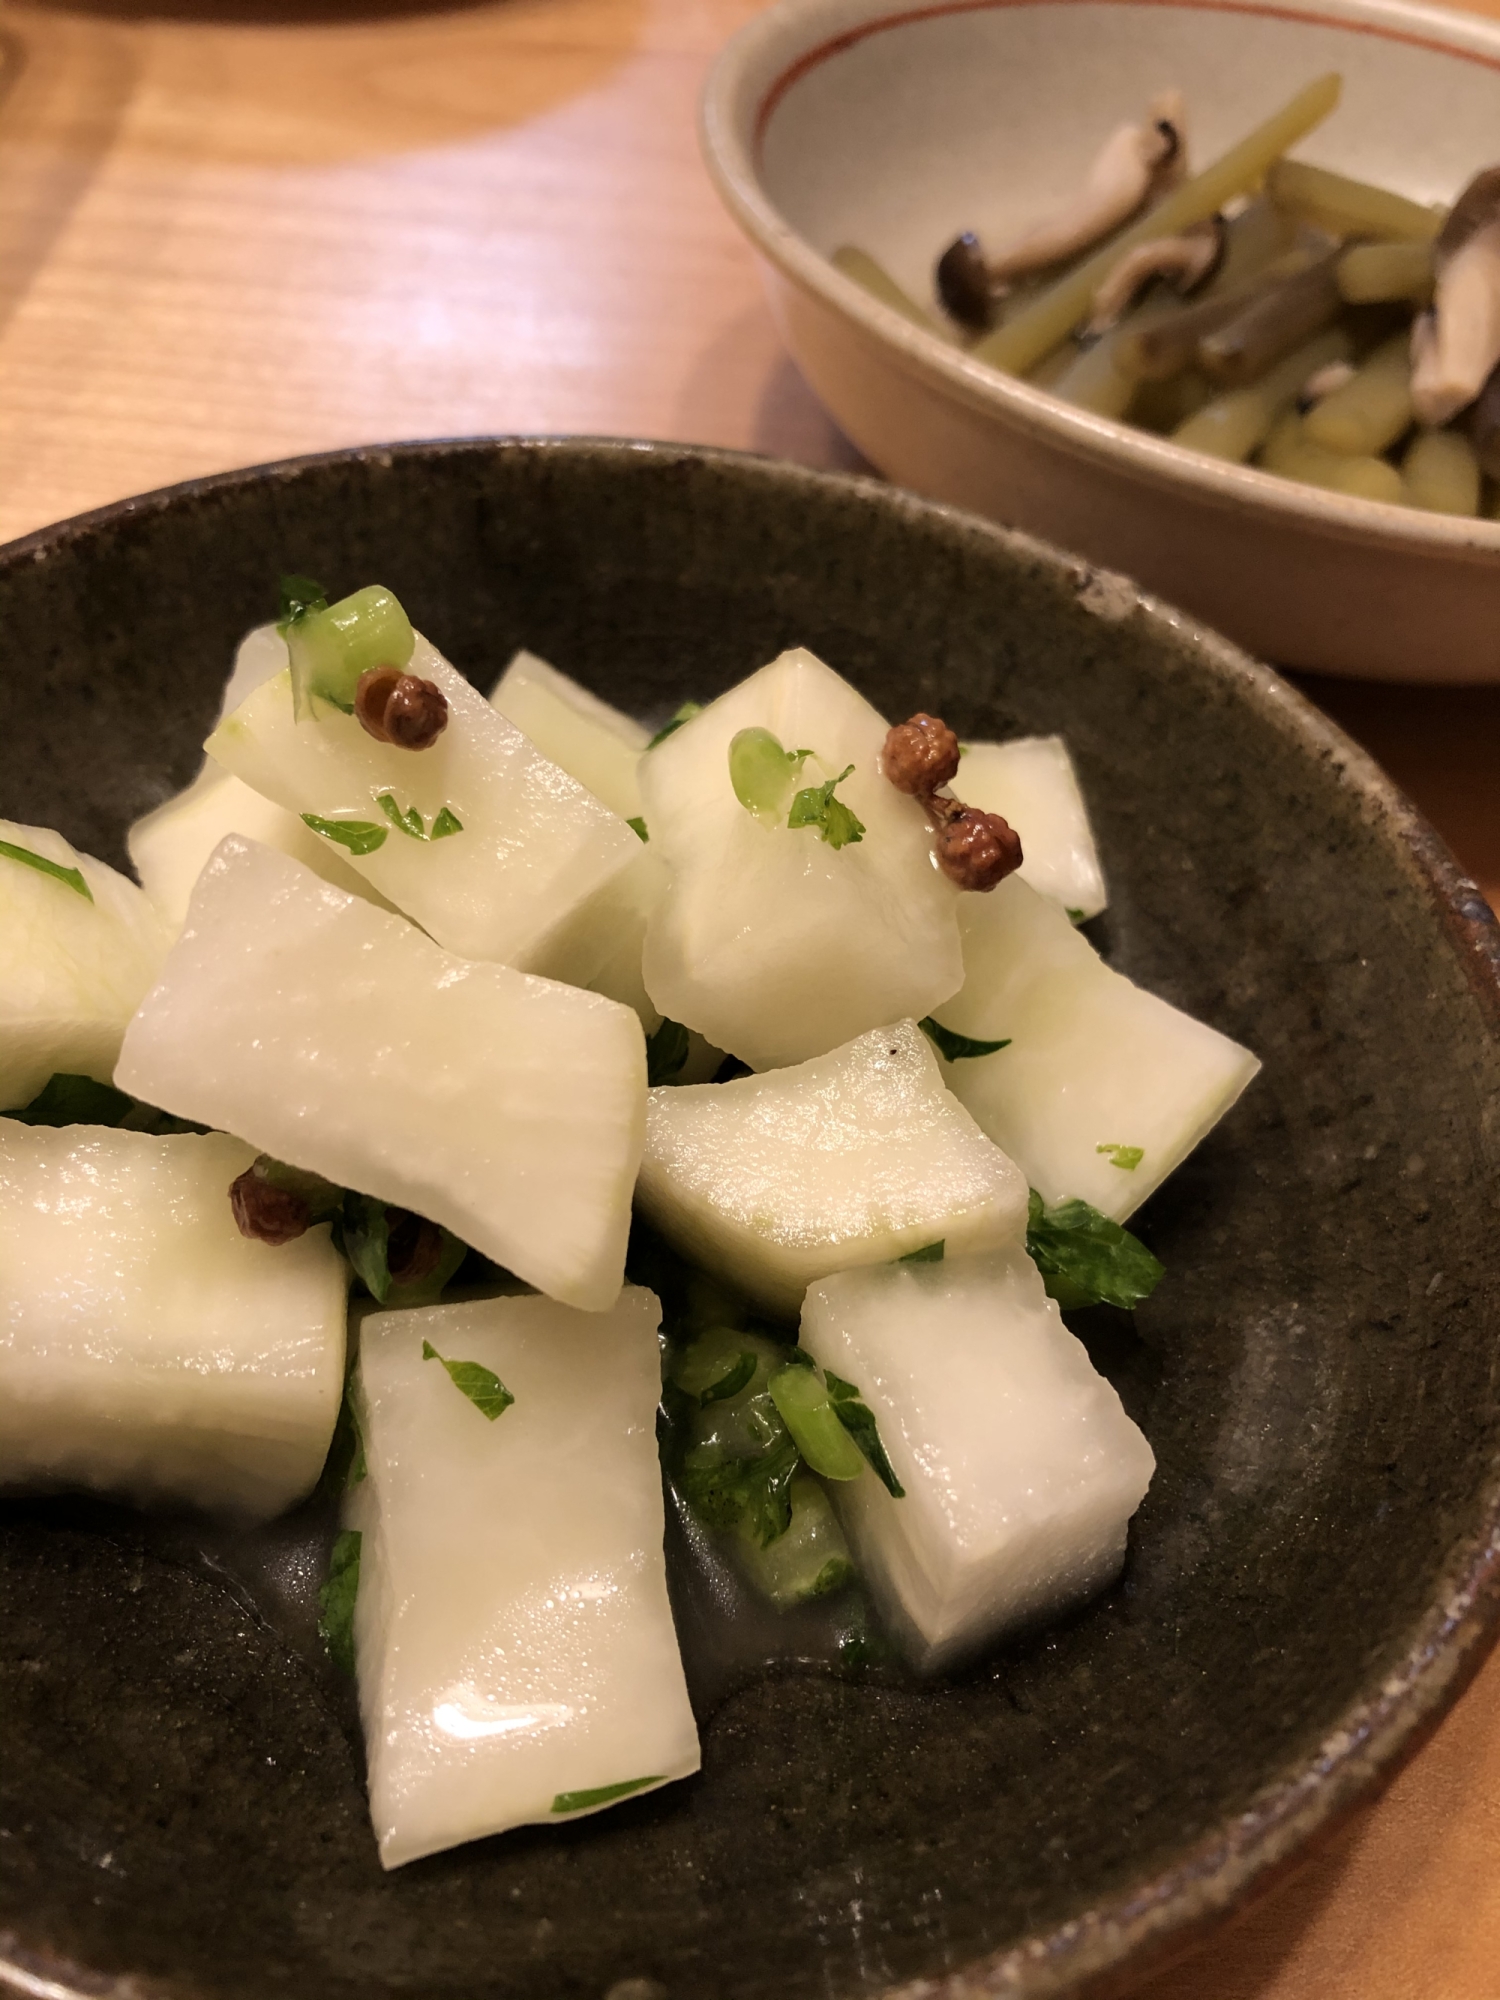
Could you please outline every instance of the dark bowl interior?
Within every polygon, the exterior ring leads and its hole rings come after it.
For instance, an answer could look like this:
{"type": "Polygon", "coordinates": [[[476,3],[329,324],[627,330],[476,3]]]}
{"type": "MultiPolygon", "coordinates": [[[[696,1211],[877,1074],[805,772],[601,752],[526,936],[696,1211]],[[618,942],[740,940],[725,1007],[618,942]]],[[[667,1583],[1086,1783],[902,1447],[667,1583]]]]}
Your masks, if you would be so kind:
{"type": "Polygon", "coordinates": [[[125,824],[191,776],[235,638],[265,614],[278,571],[310,571],[341,591],[378,577],[482,687],[522,642],[644,717],[716,692],[794,641],[812,646],[892,716],[928,706],[971,737],[1062,730],[1077,757],[1113,889],[1099,939],[1116,965],[1261,1053],[1261,1079],[1139,1221],[1170,1275],[1140,1314],[1076,1322],[1159,1455],[1122,1582],[1081,1615],[937,1686],[830,1673],[783,1644],[775,1666],[728,1683],[697,1670],[703,1774],[580,1825],[496,1838],[382,1877],[367,1824],[358,1729],[310,1628],[320,1527],[302,1519],[241,1544],[75,1501],[0,1508],[0,1933],[32,1976],[135,1975],[130,1993],[361,2000],[384,1994],[481,2000],[736,2000],[865,1994],[987,1962],[963,1993],[1104,1990],[1251,1890],[1395,1766],[1474,1667],[1497,1614],[1496,930],[1479,896],[1364,758],[1268,671],[1040,545],[878,487],[711,452],[587,443],[474,443],[341,455],[198,484],[45,533],[0,555],[0,806],[122,865],[125,824]]]}

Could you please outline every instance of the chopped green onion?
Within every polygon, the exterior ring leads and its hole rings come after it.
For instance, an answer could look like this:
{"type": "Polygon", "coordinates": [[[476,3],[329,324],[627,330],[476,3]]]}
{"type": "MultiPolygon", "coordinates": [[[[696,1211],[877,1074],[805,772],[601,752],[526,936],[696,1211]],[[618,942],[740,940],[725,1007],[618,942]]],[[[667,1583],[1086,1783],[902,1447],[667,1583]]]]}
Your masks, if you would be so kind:
{"type": "Polygon", "coordinates": [[[952,1062],[989,1056],[1011,1045],[1011,1038],[995,1040],[980,1040],[964,1036],[948,1029],[931,1017],[924,1017],[917,1023],[945,1060],[952,1062]]]}
{"type": "Polygon", "coordinates": [[[363,856],[378,850],[387,839],[387,829],[370,822],[355,820],[338,820],[304,812],[300,817],[312,830],[348,850],[352,855],[363,856]]]}
{"type": "Polygon", "coordinates": [[[405,671],[415,649],[415,636],[404,609],[389,589],[371,584],[332,605],[308,605],[284,627],[290,655],[295,718],[300,721],[312,717],[314,699],[320,699],[345,712],[352,713],[359,680],[366,671],[379,666],[405,671]]]}
{"type": "Polygon", "coordinates": [[[80,870],[75,867],[65,867],[23,846],[0,840],[0,855],[32,868],[61,882],[90,902],[94,901],[92,893],[80,870]]]}
{"type": "Polygon", "coordinates": [[[738,731],[728,748],[728,766],[731,785],[743,808],[768,824],[779,822],[799,766],[813,753],[808,750],[788,751],[768,728],[754,726],[738,731]]]}
{"type": "Polygon", "coordinates": [[[473,1361],[455,1361],[444,1358],[425,1338],[422,1344],[422,1360],[438,1359],[454,1384],[475,1406],[486,1419],[493,1422],[515,1403],[515,1397],[492,1371],[473,1361]]]}
{"type": "Polygon", "coordinates": [[[774,1372],[768,1385],[771,1398],[808,1467],[824,1477],[842,1481],[858,1477],[865,1464],[860,1452],[836,1414],[827,1391],[815,1368],[791,1365],[774,1372]]]}

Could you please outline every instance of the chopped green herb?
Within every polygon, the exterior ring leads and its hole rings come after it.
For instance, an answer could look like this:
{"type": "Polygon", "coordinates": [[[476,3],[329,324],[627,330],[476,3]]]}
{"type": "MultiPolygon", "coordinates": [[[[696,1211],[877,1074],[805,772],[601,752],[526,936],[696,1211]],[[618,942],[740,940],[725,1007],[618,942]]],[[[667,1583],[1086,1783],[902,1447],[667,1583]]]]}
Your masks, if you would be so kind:
{"type": "Polygon", "coordinates": [[[1145,1154],[1142,1147],[1111,1143],[1096,1146],[1096,1153],[1111,1155],[1111,1165],[1126,1171],[1133,1171],[1138,1167],[1145,1154]]]}
{"type": "Polygon", "coordinates": [[[901,1256],[897,1261],[915,1263],[943,1262],[945,1253],[945,1239],[938,1239],[901,1256]]]}
{"type": "Polygon", "coordinates": [[[492,1371],[473,1361],[453,1361],[444,1358],[425,1338],[421,1346],[423,1360],[438,1359],[454,1384],[490,1422],[496,1421],[515,1401],[515,1397],[492,1371]]]}
{"type": "Polygon", "coordinates": [[[821,786],[804,788],[793,799],[787,822],[788,828],[817,827],[823,840],[835,849],[862,840],[866,828],[849,807],[834,797],[835,787],[849,777],[855,768],[851,763],[836,777],[821,786]]]}
{"type": "Polygon", "coordinates": [[[1151,1294],[1164,1273],[1162,1266],[1138,1239],[1082,1199],[1070,1199],[1049,1209],[1039,1193],[1030,1191],[1026,1248],[1044,1279],[1047,1292],[1060,1305],[1071,1310],[1103,1302],[1127,1311],[1151,1294]]]}
{"type": "Polygon", "coordinates": [[[828,1393],[833,1410],[849,1433],[861,1453],[894,1498],[905,1498],[905,1489],[899,1482],[879,1435],[876,1419],[862,1399],[858,1388],[829,1370],[824,1370],[828,1393]]]}
{"type": "Polygon", "coordinates": [[[328,601],[325,588],[315,580],[297,573],[281,576],[279,583],[278,628],[284,637],[288,628],[312,612],[326,609],[328,601]]]}
{"type": "Polygon", "coordinates": [[[669,1084],[680,1074],[686,1063],[689,1051],[688,1029],[664,1016],[655,1032],[647,1038],[648,1086],[653,1087],[669,1084]]]}
{"type": "Polygon", "coordinates": [[[918,1024],[946,1061],[952,1062],[991,1055],[1011,1045],[1011,1038],[996,1040],[980,1040],[964,1036],[946,1028],[931,1017],[923,1017],[918,1024]]]}
{"type": "Polygon", "coordinates": [[[32,868],[61,882],[92,904],[94,897],[80,869],[61,865],[23,846],[0,840],[0,855],[32,868]]]}
{"type": "Polygon", "coordinates": [[[828,1391],[815,1368],[792,1364],[779,1369],[769,1379],[769,1394],[809,1469],[823,1477],[841,1481],[856,1479],[865,1468],[861,1452],[835,1411],[828,1391]]]}
{"type": "Polygon", "coordinates": [[[376,803],[395,827],[404,834],[419,841],[427,838],[424,822],[420,813],[414,807],[403,812],[390,792],[379,794],[376,803]]]}
{"type": "Polygon", "coordinates": [[[344,1530],[336,1537],[331,1554],[327,1579],[319,1592],[320,1614],[318,1629],[336,1666],[352,1675],[355,1668],[353,1636],[353,1618],[359,1582],[362,1534],[356,1530],[344,1530]]]}
{"type": "Polygon", "coordinates": [[[650,836],[645,818],[639,816],[632,816],[625,821],[643,843],[649,843],[650,836]]]}
{"type": "Polygon", "coordinates": [[[352,855],[361,856],[374,852],[383,845],[388,836],[387,829],[370,822],[355,820],[336,820],[309,813],[302,813],[301,818],[312,830],[347,849],[352,855]]]}
{"type": "Polygon", "coordinates": [[[684,1461],[675,1478],[685,1501],[712,1527],[727,1529],[739,1527],[764,1547],[786,1531],[791,1519],[790,1484],[802,1462],[794,1441],[784,1433],[769,1449],[753,1457],[684,1461]]]}
{"type": "Polygon", "coordinates": [[[608,1804],[646,1788],[666,1782],[662,1775],[651,1775],[624,1781],[594,1789],[560,1793],[555,1797],[550,1810],[555,1814],[568,1814],[608,1804]]]}
{"type": "Polygon", "coordinates": [[[699,1402],[704,1405],[734,1397],[747,1385],[755,1374],[759,1359],[753,1352],[743,1351],[730,1362],[723,1373],[699,1393],[699,1402]]]}
{"type": "Polygon", "coordinates": [[[325,1495],[338,1495],[348,1491],[368,1477],[362,1438],[347,1379],[345,1389],[318,1489],[325,1495]]]}
{"type": "Polygon", "coordinates": [[[345,1195],[342,1206],[339,1237],[342,1252],[377,1302],[384,1304],[390,1295],[392,1281],[388,1263],[389,1227],[386,1204],[372,1197],[351,1191],[345,1195]]]}
{"type": "Polygon", "coordinates": [[[1066,906],[1066,913],[1070,921],[1076,926],[1086,921],[1083,909],[1066,906]]]}
{"type": "Polygon", "coordinates": [[[740,804],[755,816],[771,824],[777,823],[786,807],[788,794],[802,763],[813,754],[810,750],[785,750],[773,732],[759,725],[737,731],[728,748],[728,768],[732,787],[740,804]]]}
{"type": "Polygon", "coordinates": [[[689,701],[682,704],[670,720],[651,738],[646,747],[648,751],[654,748],[702,712],[702,704],[689,701]]]}
{"type": "Polygon", "coordinates": [[[435,841],[452,835],[463,830],[463,824],[451,808],[445,805],[439,811],[433,823],[430,838],[435,841]]]}

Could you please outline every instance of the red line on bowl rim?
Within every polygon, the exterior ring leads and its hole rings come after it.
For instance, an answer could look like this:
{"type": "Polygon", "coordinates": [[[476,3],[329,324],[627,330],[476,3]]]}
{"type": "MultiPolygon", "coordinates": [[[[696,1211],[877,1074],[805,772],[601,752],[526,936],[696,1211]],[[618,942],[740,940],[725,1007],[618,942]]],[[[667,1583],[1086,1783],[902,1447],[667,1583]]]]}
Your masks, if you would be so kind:
{"type": "Polygon", "coordinates": [[[1500,70],[1500,58],[1396,27],[1327,14],[1309,9],[1273,4],[1273,0],[934,0],[934,4],[905,9],[844,31],[800,55],[769,86],[756,113],[752,144],[759,156],[769,123],[785,94],[805,76],[825,62],[875,35],[930,19],[1025,6],[1087,4],[1170,7],[1234,14],[1333,28],[1374,37],[1500,70]]]}

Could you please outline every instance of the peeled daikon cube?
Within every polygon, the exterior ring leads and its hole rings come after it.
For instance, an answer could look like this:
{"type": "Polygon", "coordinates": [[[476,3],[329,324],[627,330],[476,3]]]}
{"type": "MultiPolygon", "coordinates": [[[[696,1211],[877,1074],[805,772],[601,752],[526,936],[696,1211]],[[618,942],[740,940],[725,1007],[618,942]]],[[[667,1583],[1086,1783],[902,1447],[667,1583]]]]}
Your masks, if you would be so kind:
{"type": "Polygon", "coordinates": [[[114,869],[78,851],[53,830],[0,821],[0,1110],[26,1106],[54,1073],[81,1074],[105,1083],[110,1079],[125,1026],[158,972],[169,943],[169,931],[144,893],[114,869]]]}
{"type": "Polygon", "coordinates": [[[682,1251],[776,1313],[795,1314],[807,1285],[832,1271],[896,1258],[943,1240],[950,1252],[989,1248],[1023,1233],[1028,1203],[1025,1178],[947,1092],[926,1036],[909,1020],[864,1035],[804,1064],[720,1084],[659,1088],[648,1093],[647,1134],[637,1194],[644,1213],[682,1251]]]}
{"type": "Polygon", "coordinates": [[[222,1134],[161,1137],[86,1125],[35,1128],[0,1118],[0,1485],[97,1488],[141,1499],[167,1498],[267,1519],[305,1495],[318,1480],[342,1397],[347,1276],[325,1225],[276,1248],[242,1237],[231,1213],[229,1186],[254,1160],[253,1148],[222,1134]]]}
{"type": "Polygon", "coordinates": [[[657,1298],[630,1286],[606,1315],[584,1315],[535,1296],[373,1315],[363,1321],[357,1393],[367,1477],[353,1492],[347,1518],[361,1536],[354,1633],[373,1822],[386,1868],[516,1825],[575,1817],[697,1771],[701,1758],[665,1585],[663,1499],[654,1425],[660,1389],[657,1298]]]}
{"type": "Polygon", "coordinates": [[[301,723],[294,719],[290,672],[266,680],[213,733],[206,746],[212,759],[287,810],[322,822],[318,830],[365,880],[451,951],[585,984],[619,943],[622,921],[606,892],[641,849],[636,834],[501,716],[420,636],[406,670],[439,686],[448,703],[448,726],[430,747],[416,752],[376,741],[354,717],[323,701],[301,723]]]}
{"type": "Polygon", "coordinates": [[[672,868],[672,884],[649,923],[644,959],[645,986],[658,1009],[759,1069],[804,1061],[889,1020],[926,1015],[958,989],[963,973],[956,919],[957,893],[937,869],[923,809],[880,775],[886,721],[850,685],[810,653],[797,648],[754,674],[642,757],[639,782],[652,845],[672,868]],[[742,804],[731,780],[728,753],[737,734],[748,728],[768,729],[786,751],[814,754],[786,772],[785,795],[762,815],[742,804]],[[836,846],[815,826],[786,824],[795,793],[837,779],[834,797],[863,824],[861,837],[836,846]]]}
{"type": "Polygon", "coordinates": [[[402,919],[332,887],[284,855],[231,835],[199,877],[184,930],[126,1035],[115,1079],[121,1088],[185,1117],[229,1130],[276,1158],[432,1219],[542,1291],[592,1311],[608,1308],[620,1286],[644,1118],[645,1064],[641,1026],[632,1011],[605,998],[497,965],[458,959],[402,919]]]}
{"type": "Polygon", "coordinates": [[[627,820],[642,814],[636,767],[650,737],[644,726],[615,708],[537,656],[523,649],[518,651],[489,695],[490,705],[525,734],[545,756],[586,787],[610,809],[627,820]]]}
{"type": "Polygon", "coordinates": [[[804,1306],[800,1341],[821,1365],[854,1386],[872,1414],[904,1496],[894,1499],[878,1479],[866,1476],[834,1489],[835,1503],[870,1583],[918,1665],[942,1667],[1006,1630],[1081,1602],[1112,1581],[1123,1563],[1128,1523],[1147,1490],[1156,1463],[1149,1444],[1061,1317],[1022,1247],[987,1256],[841,1272],[812,1286],[804,1306]]]}
{"type": "Polygon", "coordinates": [[[947,1085],[1049,1203],[1078,1196],[1121,1223],[1191,1151],[1233,1104],[1260,1067],[1259,1059],[1225,1036],[1138,987],[1106,965],[1057,904],[1013,876],[987,895],[964,896],[961,906],[966,977],[961,993],[936,1010],[940,1025],[972,1040],[1010,1040],[998,1053],[945,1063],[947,1085]]]}
{"type": "Polygon", "coordinates": [[[220,720],[231,713],[260,686],[289,667],[289,655],[287,642],[275,623],[266,623],[248,632],[237,649],[235,660],[221,699],[220,720]]]}
{"type": "Polygon", "coordinates": [[[287,854],[337,886],[384,903],[329,842],[319,837],[298,818],[210,761],[192,784],[135,822],[127,833],[127,849],[143,888],[174,934],[182,928],[194,884],[211,854],[227,834],[237,833],[287,854]]]}
{"type": "Polygon", "coordinates": [[[1049,736],[965,745],[953,790],[968,804],[1002,815],[1020,835],[1025,858],[1018,874],[1032,887],[1057,901],[1078,922],[1096,915],[1106,907],[1107,895],[1096,845],[1071,758],[1061,736],[1049,736]]]}

